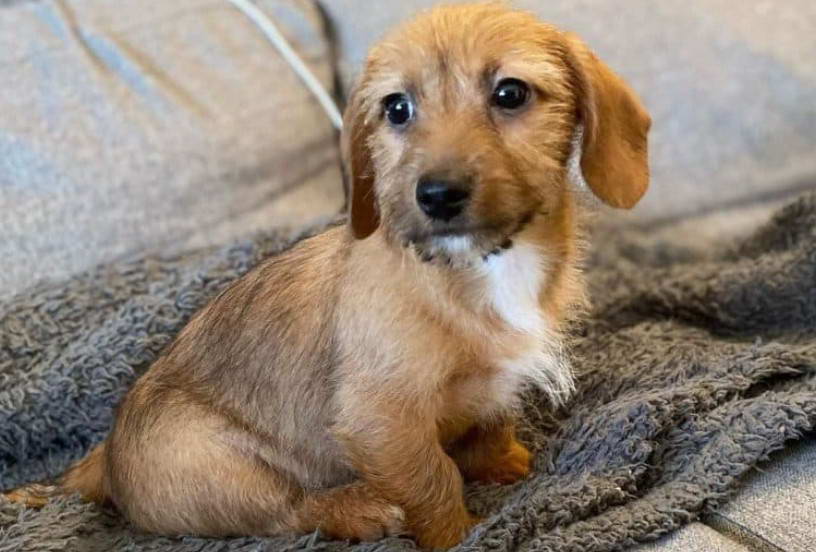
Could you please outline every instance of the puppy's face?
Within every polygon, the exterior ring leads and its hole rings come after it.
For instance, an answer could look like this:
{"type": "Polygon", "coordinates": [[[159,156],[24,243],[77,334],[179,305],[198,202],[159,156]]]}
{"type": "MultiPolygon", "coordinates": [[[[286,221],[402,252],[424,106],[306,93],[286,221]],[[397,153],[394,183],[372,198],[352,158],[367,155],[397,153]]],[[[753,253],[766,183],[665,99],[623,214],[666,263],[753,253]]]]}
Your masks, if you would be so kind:
{"type": "Polygon", "coordinates": [[[346,148],[353,174],[352,223],[362,227],[360,238],[381,223],[389,239],[398,244],[411,244],[425,251],[465,249],[483,254],[501,246],[533,219],[547,216],[559,205],[565,190],[567,164],[577,123],[591,116],[588,77],[569,37],[529,15],[494,4],[437,8],[396,31],[371,51],[364,73],[347,113],[346,148]]]}

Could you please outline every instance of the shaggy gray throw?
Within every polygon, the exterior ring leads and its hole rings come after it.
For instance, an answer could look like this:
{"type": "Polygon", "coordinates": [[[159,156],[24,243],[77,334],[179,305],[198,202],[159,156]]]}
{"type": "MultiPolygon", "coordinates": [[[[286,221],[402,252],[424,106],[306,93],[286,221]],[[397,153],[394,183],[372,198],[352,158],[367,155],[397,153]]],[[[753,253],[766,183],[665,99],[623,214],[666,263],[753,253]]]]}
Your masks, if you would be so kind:
{"type": "MultiPolygon", "coordinates": [[[[471,509],[489,518],[463,543],[464,550],[607,551],[653,539],[692,520],[728,497],[742,474],[787,442],[813,429],[816,418],[816,195],[807,196],[780,211],[772,221],[736,245],[704,251],[673,242],[658,243],[632,230],[605,237],[589,263],[594,310],[577,332],[574,351],[580,390],[570,404],[554,413],[537,393],[528,394],[520,437],[536,452],[535,475],[511,487],[475,486],[467,489],[471,509]]],[[[277,234],[223,249],[202,251],[174,258],[150,258],[101,268],[65,284],[41,287],[0,306],[0,489],[56,475],[106,435],[117,400],[187,320],[210,297],[263,258],[280,250],[297,236],[277,234]]],[[[39,512],[0,501],[0,550],[209,550],[387,550],[415,548],[412,540],[399,537],[357,546],[324,540],[318,533],[296,538],[256,539],[159,538],[134,532],[113,512],[72,499],[56,500],[39,512]]]]}

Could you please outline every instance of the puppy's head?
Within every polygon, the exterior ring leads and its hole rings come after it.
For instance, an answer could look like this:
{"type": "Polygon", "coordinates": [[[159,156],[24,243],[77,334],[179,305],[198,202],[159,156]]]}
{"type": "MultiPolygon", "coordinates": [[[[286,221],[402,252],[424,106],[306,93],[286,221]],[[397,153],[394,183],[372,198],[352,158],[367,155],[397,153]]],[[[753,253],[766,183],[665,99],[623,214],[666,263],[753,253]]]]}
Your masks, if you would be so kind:
{"type": "Polygon", "coordinates": [[[372,49],[346,112],[343,147],[351,183],[350,222],[356,238],[365,238],[381,225],[390,241],[431,249],[454,243],[481,252],[494,250],[535,217],[547,217],[562,201],[577,124],[583,127],[580,167],[590,188],[601,200],[616,207],[632,208],[648,186],[647,140],[650,118],[630,88],[588,50],[580,40],[543,23],[528,13],[513,11],[498,3],[439,7],[400,27],[372,49]]]}

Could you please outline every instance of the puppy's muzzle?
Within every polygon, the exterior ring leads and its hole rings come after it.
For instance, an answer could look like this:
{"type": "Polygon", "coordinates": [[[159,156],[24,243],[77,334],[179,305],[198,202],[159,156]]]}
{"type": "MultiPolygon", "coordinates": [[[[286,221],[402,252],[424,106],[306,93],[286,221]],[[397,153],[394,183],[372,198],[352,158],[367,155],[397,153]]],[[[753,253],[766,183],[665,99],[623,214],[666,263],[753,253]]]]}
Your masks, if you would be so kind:
{"type": "Polygon", "coordinates": [[[470,182],[465,179],[453,179],[435,175],[426,175],[419,179],[416,188],[416,200],[423,213],[433,220],[448,222],[462,213],[466,207],[470,197],[470,182]]]}

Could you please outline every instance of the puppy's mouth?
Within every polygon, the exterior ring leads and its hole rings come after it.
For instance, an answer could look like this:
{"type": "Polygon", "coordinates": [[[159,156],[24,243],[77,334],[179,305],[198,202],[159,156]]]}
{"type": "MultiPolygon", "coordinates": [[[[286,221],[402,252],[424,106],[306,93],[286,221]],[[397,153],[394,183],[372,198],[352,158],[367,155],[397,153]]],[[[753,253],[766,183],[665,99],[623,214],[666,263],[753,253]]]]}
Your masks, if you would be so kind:
{"type": "Polygon", "coordinates": [[[484,225],[478,226],[453,226],[432,231],[426,235],[430,239],[437,238],[473,236],[479,234],[494,232],[498,230],[495,226],[484,225]]]}
{"type": "Polygon", "coordinates": [[[484,261],[513,247],[515,238],[540,214],[538,209],[532,209],[513,223],[500,225],[480,224],[448,224],[441,228],[436,228],[428,232],[411,235],[405,243],[406,247],[415,251],[424,262],[443,261],[450,265],[461,264],[471,264],[475,261],[484,261]]]}

